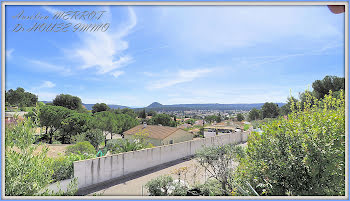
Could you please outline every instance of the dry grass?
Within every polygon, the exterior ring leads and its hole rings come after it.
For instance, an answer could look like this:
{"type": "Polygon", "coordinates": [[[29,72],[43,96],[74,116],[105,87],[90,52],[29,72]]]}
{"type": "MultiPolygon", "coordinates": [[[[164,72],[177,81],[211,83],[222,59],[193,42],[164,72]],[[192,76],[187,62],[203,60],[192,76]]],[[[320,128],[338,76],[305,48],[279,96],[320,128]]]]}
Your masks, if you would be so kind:
{"type": "MultiPolygon", "coordinates": [[[[38,145],[34,152],[34,154],[37,154],[41,152],[44,147],[48,147],[49,148],[47,154],[48,157],[55,158],[59,157],[61,155],[59,154],[64,155],[66,148],[72,144],[54,145],[48,144],[44,144],[42,145],[38,145]]],[[[19,149],[15,147],[15,148],[12,149],[18,152],[19,152],[19,149]]],[[[34,144],[33,146],[35,146],[34,144]]]]}

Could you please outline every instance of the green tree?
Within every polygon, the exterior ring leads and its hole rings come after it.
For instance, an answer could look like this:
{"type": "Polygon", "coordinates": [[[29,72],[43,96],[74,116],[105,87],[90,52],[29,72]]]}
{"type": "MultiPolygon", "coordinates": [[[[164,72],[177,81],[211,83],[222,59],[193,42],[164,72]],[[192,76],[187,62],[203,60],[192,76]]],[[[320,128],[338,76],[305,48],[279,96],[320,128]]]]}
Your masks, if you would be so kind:
{"type": "Polygon", "coordinates": [[[237,121],[243,121],[244,119],[244,118],[243,114],[239,113],[237,115],[237,121]]]}
{"type": "Polygon", "coordinates": [[[52,144],[54,131],[55,132],[62,128],[62,121],[67,118],[67,117],[73,113],[74,112],[66,108],[59,106],[44,105],[39,107],[39,111],[38,116],[40,124],[42,127],[46,127],[45,135],[49,138],[49,143],[52,144]]]}
{"type": "Polygon", "coordinates": [[[287,119],[281,117],[267,123],[261,127],[264,132],[260,133],[253,132],[249,137],[246,156],[242,161],[237,169],[238,178],[244,183],[249,182],[260,195],[279,195],[304,196],[308,195],[319,196],[328,196],[345,195],[345,107],[344,92],[341,92],[339,99],[332,97],[332,93],[326,96],[320,101],[308,94],[307,101],[302,109],[300,103],[292,107],[292,112],[289,114],[287,119]]]}
{"type": "Polygon", "coordinates": [[[234,188],[234,184],[232,182],[234,169],[233,162],[239,162],[239,159],[244,155],[244,151],[242,147],[231,144],[215,147],[207,147],[201,150],[196,153],[196,158],[199,164],[209,173],[209,177],[217,180],[221,185],[221,195],[230,195],[234,188]]]}
{"type": "Polygon", "coordinates": [[[195,119],[189,119],[185,121],[185,123],[193,125],[195,123],[195,119]]]}
{"type": "Polygon", "coordinates": [[[288,99],[287,104],[283,105],[280,109],[281,109],[281,112],[279,112],[283,115],[287,115],[292,112],[291,107],[292,105],[297,103],[298,101],[297,99],[292,96],[290,97],[288,97],[288,99]]]}
{"type": "Polygon", "coordinates": [[[58,106],[66,107],[67,108],[73,110],[77,110],[82,108],[82,102],[80,98],[76,96],[74,96],[67,94],[59,94],[61,95],[57,95],[53,101],[53,105],[58,106]]]}
{"type": "Polygon", "coordinates": [[[103,134],[103,131],[99,129],[90,129],[85,132],[81,133],[80,135],[82,139],[78,141],[80,142],[84,141],[88,141],[91,145],[93,145],[96,150],[98,149],[99,145],[103,142],[105,138],[103,134]]]}
{"type": "Polygon", "coordinates": [[[262,107],[261,110],[262,115],[262,119],[267,118],[276,118],[279,114],[279,108],[277,104],[273,103],[266,102],[262,107]]]}
{"type": "Polygon", "coordinates": [[[144,108],[139,114],[139,117],[143,119],[147,118],[146,117],[146,112],[144,108]]]}
{"type": "Polygon", "coordinates": [[[71,143],[72,139],[72,137],[76,135],[87,131],[90,127],[91,118],[92,118],[89,114],[74,112],[62,121],[62,131],[58,139],[62,144],[67,144],[71,143]]]}
{"type": "Polygon", "coordinates": [[[22,88],[19,87],[15,90],[9,89],[11,90],[6,91],[5,96],[5,100],[6,104],[14,106],[23,107],[30,107],[35,106],[38,100],[38,97],[34,94],[27,92],[22,88]]]}
{"type": "Polygon", "coordinates": [[[152,110],[151,110],[147,112],[147,116],[154,116],[158,113],[152,110]]]}
{"type": "Polygon", "coordinates": [[[103,103],[96,103],[96,104],[92,106],[92,112],[93,114],[99,112],[106,111],[110,110],[109,106],[107,104],[103,103]]]}
{"type": "Polygon", "coordinates": [[[210,123],[214,122],[214,121],[218,123],[222,121],[221,117],[216,115],[210,115],[205,117],[205,121],[210,123]]]}
{"type": "Polygon", "coordinates": [[[34,124],[29,120],[20,122],[16,125],[10,127],[6,127],[5,132],[5,195],[10,196],[29,196],[38,195],[40,190],[42,190],[50,183],[53,171],[49,169],[50,165],[47,161],[46,158],[47,148],[34,155],[35,146],[31,145],[34,143],[34,124]],[[14,147],[18,148],[21,151],[14,151],[14,147]]]}
{"type": "Polygon", "coordinates": [[[317,99],[321,99],[322,98],[331,91],[334,92],[345,89],[345,77],[329,76],[328,75],[324,77],[323,80],[318,80],[314,81],[312,85],[313,89],[313,93],[317,99]]]}
{"type": "Polygon", "coordinates": [[[170,115],[166,114],[157,114],[151,118],[149,122],[148,120],[148,124],[153,125],[157,125],[161,124],[163,126],[168,126],[175,127],[176,125],[176,123],[170,115]]]}
{"type": "Polygon", "coordinates": [[[111,135],[111,140],[114,133],[121,133],[122,128],[120,122],[117,118],[117,114],[114,113],[110,111],[102,111],[104,112],[95,113],[91,122],[91,127],[101,129],[102,131],[109,132],[111,135]]]}
{"type": "Polygon", "coordinates": [[[260,116],[260,111],[258,109],[254,108],[249,112],[248,117],[249,121],[258,120],[260,116]]]}

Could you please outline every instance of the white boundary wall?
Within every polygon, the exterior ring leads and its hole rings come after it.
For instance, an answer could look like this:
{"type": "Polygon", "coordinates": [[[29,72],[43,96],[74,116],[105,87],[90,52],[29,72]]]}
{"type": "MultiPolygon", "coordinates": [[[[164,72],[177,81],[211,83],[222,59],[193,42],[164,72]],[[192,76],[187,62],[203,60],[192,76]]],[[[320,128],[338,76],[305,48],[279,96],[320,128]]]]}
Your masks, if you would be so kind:
{"type": "Polygon", "coordinates": [[[162,146],[135,151],[117,154],[98,158],[74,162],[74,175],[78,180],[78,187],[79,189],[124,176],[130,174],[166,163],[194,155],[199,150],[205,147],[222,145],[232,143],[238,143],[246,142],[248,137],[248,132],[235,132],[235,133],[200,139],[192,140],[175,144],[162,146]]]}

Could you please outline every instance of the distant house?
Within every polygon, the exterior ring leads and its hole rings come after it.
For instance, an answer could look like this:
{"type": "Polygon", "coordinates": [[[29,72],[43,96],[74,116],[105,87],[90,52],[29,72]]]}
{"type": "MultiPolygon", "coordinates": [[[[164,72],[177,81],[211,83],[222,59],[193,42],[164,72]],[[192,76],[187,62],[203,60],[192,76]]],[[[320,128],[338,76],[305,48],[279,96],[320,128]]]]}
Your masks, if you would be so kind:
{"type": "Polygon", "coordinates": [[[151,142],[154,146],[158,146],[177,143],[186,141],[191,140],[193,139],[193,135],[190,133],[183,130],[179,128],[174,127],[162,126],[153,125],[149,125],[143,124],[145,125],[139,125],[128,130],[123,133],[124,134],[124,138],[128,139],[132,139],[133,135],[142,131],[148,133],[148,137],[150,140],[150,144],[151,142]]]}
{"type": "Polygon", "coordinates": [[[28,113],[29,112],[5,112],[5,124],[10,124],[18,122],[16,121],[20,121],[24,120],[24,115],[28,113]]]}

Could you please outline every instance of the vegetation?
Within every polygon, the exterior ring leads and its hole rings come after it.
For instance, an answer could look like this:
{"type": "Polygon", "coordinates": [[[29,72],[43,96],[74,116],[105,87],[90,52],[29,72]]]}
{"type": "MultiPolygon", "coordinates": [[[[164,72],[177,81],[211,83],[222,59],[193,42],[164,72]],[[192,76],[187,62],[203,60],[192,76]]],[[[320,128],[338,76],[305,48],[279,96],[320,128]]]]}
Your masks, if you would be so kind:
{"type": "Polygon", "coordinates": [[[107,141],[107,145],[106,146],[107,150],[111,152],[113,154],[121,153],[125,152],[134,151],[142,149],[154,147],[153,146],[150,142],[149,144],[148,135],[149,134],[145,131],[143,130],[133,135],[132,139],[124,139],[126,138],[120,139],[115,139],[107,141]]]}
{"type": "Polygon", "coordinates": [[[345,103],[342,91],[339,99],[332,97],[331,91],[323,100],[319,100],[309,95],[303,109],[299,103],[291,106],[292,113],[288,114],[288,119],[283,118],[279,118],[262,126],[263,133],[254,133],[249,137],[248,144],[247,155],[238,168],[238,177],[241,182],[245,181],[249,182],[260,195],[345,195],[345,103]]]}
{"type": "Polygon", "coordinates": [[[258,120],[260,117],[260,113],[258,109],[254,108],[249,112],[248,117],[249,121],[258,120]]]}
{"type": "Polygon", "coordinates": [[[106,111],[110,110],[109,106],[107,104],[103,103],[96,103],[96,104],[92,106],[92,112],[93,114],[99,112],[106,111]]]}
{"type": "Polygon", "coordinates": [[[15,90],[11,89],[5,92],[5,99],[6,105],[21,107],[28,107],[35,106],[38,100],[38,97],[35,95],[31,93],[27,92],[22,88],[19,87],[15,90]]]}
{"type": "Polygon", "coordinates": [[[238,113],[237,116],[237,121],[243,121],[245,119],[243,115],[244,114],[238,113]]]}
{"type": "Polygon", "coordinates": [[[274,103],[270,103],[266,102],[262,107],[261,110],[262,118],[277,118],[275,117],[279,116],[279,109],[278,105],[274,103]]]}
{"type": "Polygon", "coordinates": [[[82,108],[82,102],[80,98],[76,96],[74,96],[67,94],[61,94],[56,96],[52,103],[56,106],[60,106],[73,110],[77,110],[81,108],[82,108]]]}
{"type": "Polygon", "coordinates": [[[54,165],[50,159],[46,156],[48,149],[46,148],[38,153],[34,154],[36,147],[34,144],[35,138],[33,134],[35,125],[31,119],[28,120],[19,122],[17,125],[7,126],[5,132],[5,195],[10,196],[22,196],[45,195],[73,195],[76,191],[76,183],[71,183],[70,188],[68,192],[62,192],[54,193],[46,189],[47,185],[57,180],[55,172],[54,165]]]}
{"type": "Polygon", "coordinates": [[[174,180],[171,176],[167,175],[163,175],[158,177],[147,182],[146,187],[151,196],[185,196],[188,190],[186,186],[179,182],[174,180]]]}
{"type": "Polygon", "coordinates": [[[152,117],[148,122],[147,120],[147,124],[152,125],[159,125],[159,124],[163,126],[168,126],[175,127],[177,124],[171,116],[167,114],[157,114],[153,116],[152,117]]]}
{"type": "Polygon", "coordinates": [[[206,116],[205,118],[205,122],[211,123],[215,122],[218,123],[222,121],[221,117],[216,115],[209,115],[211,116],[206,116]]]}
{"type": "Polygon", "coordinates": [[[96,150],[95,150],[94,146],[93,146],[87,141],[83,142],[78,142],[78,143],[74,145],[68,146],[66,150],[66,154],[69,155],[70,153],[77,154],[83,154],[92,155],[96,154],[96,150]]]}
{"type": "Polygon", "coordinates": [[[85,132],[80,134],[75,137],[75,142],[79,142],[88,141],[96,150],[98,149],[100,144],[104,141],[105,138],[103,134],[102,130],[98,129],[90,129],[85,132]]]}

